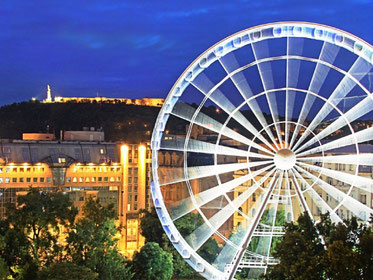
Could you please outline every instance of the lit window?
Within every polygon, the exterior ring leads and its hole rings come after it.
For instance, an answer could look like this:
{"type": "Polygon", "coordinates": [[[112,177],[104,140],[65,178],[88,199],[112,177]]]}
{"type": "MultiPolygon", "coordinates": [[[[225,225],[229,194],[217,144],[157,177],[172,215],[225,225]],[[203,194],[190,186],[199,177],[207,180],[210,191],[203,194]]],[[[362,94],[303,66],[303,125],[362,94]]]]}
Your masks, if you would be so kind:
{"type": "Polygon", "coordinates": [[[87,176],[85,179],[85,182],[89,182],[90,180],[89,176],[88,178],[87,176]]]}
{"type": "Polygon", "coordinates": [[[10,178],[5,178],[5,183],[10,183],[10,178]]]}
{"type": "Polygon", "coordinates": [[[117,177],[117,182],[120,182],[121,178],[122,177],[117,177]]]}
{"type": "Polygon", "coordinates": [[[79,182],[83,182],[83,177],[79,177],[79,182]]]}
{"type": "Polygon", "coordinates": [[[66,182],[71,182],[71,177],[67,177],[66,180],[66,182]]]}
{"type": "Polygon", "coordinates": [[[3,178],[0,177],[0,183],[3,183],[3,178]]]}
{"type": "Polygon", "coordinates": [[[6,168],[6,173],[9,173],[11,169],[10,168],[6,168]]]}
{"type": "Polygon", "coordinates": [[[73,177],[73,182],[76,183],[77,181],[77,177],[73,177]]]}
{"type": "Polygon", "coordinates": [[[100,154],[104,154],[104,149],[102,147],[100,150],[100,154]]]}
{"type": "Polygon", "coordinates": [[[110,177],[110,182],[114,182],[114,177],[110,177]]]}
{"type": "Polygon", "coordinates": [[[96,177],[92,177],[91,180],[91,182],[95,182],[96,181],[96,177]]]}
{"type": "Polygon", "coordinates": [[[130,211],[131,209],[131,205],[129,204],[127,204],[127,211],[130,211]]]}
{"type": "Polygon", "coordinates": [[[0,168],[0,173],[3,173],[3,168],[0,168]]]}
{"type": "Polygon", "coordinates": [[[66,163],[66,158],[58,158],[58,163],[66,163]]]}
{"type": "Polygon", "coordinates": [[[51,181],[51,177],[47,177],[47,183],[50,183],[51,181]]]}

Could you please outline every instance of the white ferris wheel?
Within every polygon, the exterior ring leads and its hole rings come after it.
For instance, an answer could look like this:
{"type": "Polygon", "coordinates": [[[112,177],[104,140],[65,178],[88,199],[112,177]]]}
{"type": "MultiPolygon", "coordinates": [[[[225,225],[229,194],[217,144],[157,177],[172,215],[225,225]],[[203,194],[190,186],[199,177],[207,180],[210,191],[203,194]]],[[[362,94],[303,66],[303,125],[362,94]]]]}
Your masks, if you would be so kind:
{"type": "Polygon", "coordinates": [[[267,267],[278,262],[272,255],[274,246],[283,233],[283,223],[296,220],[302,212],[307,212],[315,223],[322,213],[329,212],[333,223],[354,216],[365,223],[372,213],[373,119],[373,100],[370,79],[373,63],[373,47],[357,37],[341,30],[322,25],[303,22],[280,22],[250,28],[228,37],[206,50],[186,69],[173,86],[158,116],[152,136],[152,155],[153,181],[151,191],[155,207],[165,232],[179,253],[196,270],[207,279],[233,279],[236,273],[244,270],[265,272],[267,267]],[[216,251],[207,259],[202,249],[212,238],[217,242],[216,251]],[[188,231],[179,227],[182,219],[191,223],[188,231]]]}

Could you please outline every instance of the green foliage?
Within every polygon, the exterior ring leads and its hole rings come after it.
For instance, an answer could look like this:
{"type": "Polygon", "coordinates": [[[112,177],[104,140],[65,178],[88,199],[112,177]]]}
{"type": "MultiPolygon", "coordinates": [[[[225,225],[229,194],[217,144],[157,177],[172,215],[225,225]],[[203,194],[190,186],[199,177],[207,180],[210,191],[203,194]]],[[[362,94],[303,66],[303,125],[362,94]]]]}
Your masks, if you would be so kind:
{"type": "Polygon", "coordinates": [[[349,220],[345,220],[343,224],[335,224],[331,222],[328,214],[322,215],[320,223],[315,226],[309,216],[305,213],[299,217],[297,224],[289,223],[285,225],[285,234],[282,241],[277,244],[275,255],[281,261],[278,265],[269,268],[264,278],[267,279],[324,279],[338,280],[351,279],[370,279],[373,269],[373,233],[372,228],[362,224],[358,224],[356,218],[349,220]]]}
{"type": "Polygon", "coordinates": [[[43,192],[36,189],[30,189],[27,194],[18,198],[18,208],[14,205],[8,205],[7,210],[7,218],[0,222],[0,234],[4,242],[4,246],[0,251],[0,255],[12,269],[13,277],[17,274],[16,270],[18,267],[25,273],[29,274],[33,271],[37,271],[38,267],[50,264],[63,258],[63,246],[58,243],[58,239],[61,234],[61,226],[68,228],[71,223],[73,223],[77,211],[73,206],[68,197],[62,193],[43,192]]]}
{"type": "Polygon", "coordinates": [[[90,199],[86,203],[83,209],[84,217],[77,222],[67,238],[69,255],[71,256],[73,263],[85,266],[98,273],[100,280],[114,280],[129,279],[132,275],[125,259],[119,253],[117,249],[117,242],[120,229],[115,226],[115,211],[112,204],[107,206],[103,206],[97,201],[90,199]]]}
{"type": "Polygon", "coordinates": [[[54,264],[39,272],[38,277],[39,279],[58,280],[67,280],[65,279],[74,280],[94,280],[98,279],[98,274],[94,272],[90,269],[86,267],[71,263],[67,262],[58,263],[54,264]]]}
{"type": "Polygon", "coordinates": [[[167,280],[171,279],[173,270],[172,261],[172,255],[164,251],[157,243],[153,242],[147,242],[142,248],[139,253],[136,252],[133,259],[133,270],[135,274],[133,279],[140,280],[151,280],[156,279],[163,280],[167,280]]]}
{"type": "MultiPolygon", "coordinates": [[[[174,276],[179,278],[186,277],[188,278],[197,276],[197,274],[184,260],[169,241],[161,225],[156,212],[153,208],[151,212],[142,209],[142,216],[140,226],[142,235],[144,236],[147,242],[156,242],[167,252],[172,253],[173,263],[173,268],[174,276]]],[[[202,219],[198,214],[190,213],[175,221],[175,225],[182,236],[187,236],[202,224],[202,219]]],[[[215,239],[210,238],[198,251],[202,258],[212,262],[217,256],[221,249],[215,239]]]]}

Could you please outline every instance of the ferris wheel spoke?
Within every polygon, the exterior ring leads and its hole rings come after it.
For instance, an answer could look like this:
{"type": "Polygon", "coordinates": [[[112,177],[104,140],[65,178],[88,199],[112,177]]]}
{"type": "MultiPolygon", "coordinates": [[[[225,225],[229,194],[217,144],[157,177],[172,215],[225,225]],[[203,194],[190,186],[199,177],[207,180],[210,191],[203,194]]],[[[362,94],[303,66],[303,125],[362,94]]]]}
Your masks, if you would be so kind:
{"type": "MultiPolygon", "coordinates": [[[[322,65],[322,60],[325,56],[324,53],[329,53],[327,49],[328,45],[324,42],[317,61],[305,98],[301,110],[299,114],[298,120],[291,139],[290,143],[290,147],[293,147],[294,142],[300,131],[301,127],[306,119],[309,113],[316,98],[315,96],[309,93],[310,92],[318,93],[327,76],[329,72],[330,68],[323,64],[322,65]]],[[[333,61],[335,60],[329,59],[333,61]]]]}
{"type": "MultiPolygon", "coordinates": [[[[232,233],[232,234],[229,238],[229,242],[226,243],[214,262],[215,266],[224,268],[225,264],[230,264],[238,253],[243,244],[252,222],[255,216],[246,220],[239,225],[236,231],[232,233]],[[232,247],[232,243],[234,244],[232,247]]],[[[274,182],[276,176],[273,174],[276,172],[274,168],[271,171],[266,173],[259,181],[256,185],[260,186],[271,176],[273,176],[268,186],[272,186],[274,182]]],[[[257,199],[255,203],[251,209],[260,209],[263,200],[257,199]]]]}
{"type": "Polygon", "coordinates": [[[303,210],[303,212],[307,212],[309,216],[312,220],[314,220],[313,215],[307,203],[300,186],[298,181],[296,178],[296,172],[298,172],[294,169],[291,169],[290,171],[289,169],[290,177],[295,187],[296,193],[298,198],[300,202],[300,204],[303,210]]]}
{"type": "Polygon", "coordinates": [[[221,123],[201,112],[198,113],[197,117],[193,120],[193,116],[196,110],[191,106],[184,103],[176,103],[171,114],[177,117],[185,120],[191,123],[194,123],[198,125],[214,132],[219,133],[229,138],[237,141],[246,145],[251,146],[264,152],[273,155],[273,153],[267,149],[264,148],[246,137],[227,127],[222,125],[221,123]]]}
{"type": "Polygon", "coordinates": [[[281,135],[280,131],[278,127],[279,118],[277,108],[277,102],[276,98],[271,98],[267,91],[274,88],[274,85],[272,73],[271,62],[265,62],[259,63],[258,60],[256,49],[254,44],[251,44],[251,45],[258,70],[265,94],[267,103],[268,104],[273,123],[275,124],[275,128],[278,139],[280,146],[278,144],[277,141],[274,142],[277,149],[279,149],[282,144],[281,135]],[[265,75],[265,72],[271,74],[265,75]],[[265,69],[262,68],[267,68],[265,69]]]}
{"type": "Polygon", "coordinates": [[[274,161],[259,161],[255,162],[246,163],[248,162],[240,163],[235,163],[215,165],[210,165],[189,167],[185,168],[181,167],[173,168],[167,168],[160,169],[159,175],[160,185],[165,185],[177,183],[200,178],[209,177],[214,175],[227,173],[232,172],[239,170],[244,169],[265,165],[272,164],[274,161]]]}
{"type": "MultiPolygon", "coordinates": [[[[207,76],[203,73],[201,73],[198,78],[191,82],[192,85],[212,101],[217,105],[252,134],[257,135],[259,134],[255,127],[245,118],[242,114],[218,88],[218,85],[214,86],[214,85],[207,76]]],[[[264,137],[260,136],[259,139],[265,141],[264,137]]]]}
{"type": "Polygon", "coordinates": [[[304,157],[305,155],[309,155],[321,152],[322,151],[328,151],[352,145],[354,145],[357,143],[362,143],[373,140],[373,127],[371,127],[357,132],[353,134],[348,135],[338,139],[316,147],[306,151],[297,154],[297,157],[304,157]]]}
{"type": "MultiPolygon", "coordinates": [[[[333,109],[331,104],[336,106],[354,87],[357,83],[347,75],[342,78],[342,79],[328,99],[328,102],[323,105],[316,115],[312,120],[307,129],[294,146],[294,150],[297,150],[300,144],[304,141],[311,131],[313,131],[328,115],[333,109]]],[[[363,73],[367,74],[373,66],[369,64],[362,58],[359,56],[349,70],[348,73],[354,77],[353,73],[363,73]]],[[[356,80],[360,81],[365,75],[357,76],[359,77],[355,77],[356,80]]]]}
{"type": "Polygon", "coordinates": [[[365,221],[368,219],[370,214],[373,214],[373,210],[347,194],[341,191],[337,188],[324,181],[310,173],[302,168],[303,172],[307,173],[308,177],[316,183],[320,187],[324,190],[324,192],[331,196],[338,202],[352,212],[356,216],[365,221]]]}
{"type": "Polygon", "coordinates": [[[229,274],[228,279],[232,279],[236,272],[239,264],[240,263],[247,248],[251,240],[255,229],[258,225],[263,214],[273,193],[275,187],[279,179],[279,174],[278,176],[279,171],[276,171],[276,174],[274,175],[269,183],[269,187],[268,187],[263,200],[261,201],[259,207],[258,205],[258,210],[255,215],[252,222],[250,223],[242,237],[239,248],[240,247],[232,261],[233,268],[231,270],[229,274]]]}
{"type": "Polygon", "coordinates": [[[332,123],[325,128],[314,137],[307,142],[298,149],[298,153],[299,152],[310,146],[320,140],[328,136],[342,127],[346,126],[346,122],[351,123],[361,117],[370,112],[373,106],[373,100],[368,91],[368,96],[354,106],[342,116],[341,116],[332,123]]]}
{"type": "Polygon", "coordinates": [[[232,204],[228,204],[208,220],[208,222],[203,224],[188,236],[185,239],[194,250],[198,250],[218,229],[222,226],[245,201],[259,188],[259,185],[255,185],[254,187],[248,189],[232,201],[232,204]]]}
{"type": "Polygon", "coordinates": [[[306,163],[303,163],[299,162],[299,165],[304,166],[302,167],[308,168],[317,172],[319,172],[324,175],[335,179],[342,182],[352,185],[366,192],[372,193],[373,187],[373,180],[369,178],[361,176],[352,175],[352,174],[334,170],[322,167],[318,167],[318,166],[306,163]]]}
{"type": "MultiPolygon", "coordinates": [[[[245,101],[246,101],[253,96],[252,90],[245,77],[241,72],[234,73],[233,76],[231,69],[238,69],[241,71],[233,53],[233,55],[228,58],[228,56],[224,56],[218,60],[228,75],[238,91],[241,95],[245,101]]],[[[255,99],[254,99],[249,102],[246,102],[252,112],[255,116],[261,125],[266,131],[274,145],[276,143],[272,134],[268,128],[268,124],[255,99]]],[[[276,151],[268,141],[265,137],[263,137],[251,124],[247,128],[252,134],[257,136],[261,141],[274,151],[276,151]]]]}
{"type": "Polygon", "coordinates": [[[295,222],[294,217],[294,212],[293,205],[291,199],[290,181],[289,174],[287,170],[285,172],[285,185],[287,194],[288,198],[287,196],[288,201],[285,205],[285,209],[289,208],[289,213],[291,213],[291,221],[295,222]]]}
{"type": "MultiPolygon", "coordinates": [[[[181,201],[176,205],[172,206],[171,217],[174,220],[176,220],[196,209],[231,191],[235,188],[265,172],[265,173],[272,174],[274,171],[273,164],[260,169],[254,172],[237,178],[222,184],[216,186],[202,192],[195,194],[193,198],[189,197],[181,201]]],[[[260,183],[257,185],[260,186],[260,183]]]]}
{"type": "MultiPolygon", "coordinates": [[[[266,155],[262,153],[249,152],[245,150],[240,149],[211,143],[192,139],[188,139],[188,143],[186,151],[189,152],[210,154],[225,155],[229,156],[246,157],[250,157],[260,159],[271,159],[274,157],[266,155]]],[[[173,139],[162,140],[160,148],[162,150],[178,151],[183,152],[185,151],[185,144],[186,138],[181,137],[177,136],[175,137],[169,136],[173,139]]]]}
{"type": "MultiPolygon", "coordinates": [[[[304,176],[309,179],[313,182],[315,177],[304,169],[297,166],[293,169],[298,178],[305,184],[307,190],[303,193],[307,193],[312,200],[317,206],[321,213],[329,213],[330,215],[331,220],[336,223],[343,223],[342,219],[336,214],[333,210],[322,198],[311,186],[305,178],[303,177],[304,176]],[[304,175],[302,176],[300,173],[300,171],[304,175]]],[[[314,214],[311,216],[315,216],[314,214]]]]}
{"type": "Polygon", "coordinates": [[[302,161],[310,162],[329,163],[335,163],[349,165],[357,164],[364,165],[373,166],[373,158],[371,154],[351,154],[349,155],[336,155],[320,157],[321,156],[311,157],[297,157],[297,160],[302,161]]]}

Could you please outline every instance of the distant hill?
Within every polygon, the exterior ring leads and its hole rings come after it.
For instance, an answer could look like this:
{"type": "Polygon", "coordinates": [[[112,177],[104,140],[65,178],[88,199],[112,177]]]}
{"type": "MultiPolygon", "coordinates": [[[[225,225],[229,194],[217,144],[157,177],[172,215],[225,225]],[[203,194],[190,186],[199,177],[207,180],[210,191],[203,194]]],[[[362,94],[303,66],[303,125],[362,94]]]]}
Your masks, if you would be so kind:
{"type": "Polygon", "coordinates": [[[16,103],[0,107],[0,138],[5,139],[22,139],[22,133],[27,132],[50,132],[55,134],[59,139],[60,130],[82,130],[83,127],[88,127],[103,128],[106,141],[125,141],[129,143],[133,143],[150,139],[156,118],[160,109],[159,107],[141,106],[121,104],[97,103],[55,103],[49,104],[31,101],[27,102],[16,103]]]}

